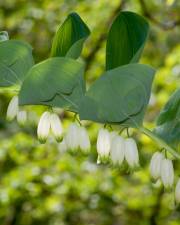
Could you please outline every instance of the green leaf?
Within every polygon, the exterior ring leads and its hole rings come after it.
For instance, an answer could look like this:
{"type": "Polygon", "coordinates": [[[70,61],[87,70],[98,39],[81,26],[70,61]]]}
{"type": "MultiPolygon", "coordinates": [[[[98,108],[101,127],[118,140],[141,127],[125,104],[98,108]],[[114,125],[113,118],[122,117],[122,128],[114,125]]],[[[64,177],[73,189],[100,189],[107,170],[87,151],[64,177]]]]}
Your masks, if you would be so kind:
{"type": "Polygon", "coordinates": [[[9,40],[9,36],[7,31],[0,31],[0,42],[4,41],[9,40]]]}
{"type": "Polygon", "coordinates": [[[0,42],[0,86],[7,87],[7,86],[11,86],[16,84],[20,84],[24,79],[28,71],[33,65],[34,63],[32,55],[32,48],[26,43],[21,41],[13,40],[6,40],[8,41],[4,41],[0,42]]]}
{"type": "Polygon", "coordinates": [[[142,17],[132,12],[126,12],[124,11],[119,14],[113,23],[110,29],[107,40],[106,53],[106,70],[109,70],[126,64],[138,62],[139,59],[143,50],[148,34],[149,26],[145,19],[142,17]]]}
{"type": "Polygon", "coordinates": [[[87,92],[81,102],[79,114],[81,119],[90,120],[97,122],[104,123],[109,123],[111,124],[116,123],[121,124],[125,126],[137,127],[141,124],[144,116],[145,110],[149,100],[151,90],[151,86],[153,79],[155,71],[150,67],[145,65],[137,64],[130,64],[111,70],[107,71],[104,75],[97,79],[87,92]]]}
{"type": "Polygon", "coordinates": [[[19,101],[20,105],[48,105],[48,106],[64,108],[71,111],[76,112],[78,111],[80,98],[84,95],[85,89],[85,84],[83,76],[84,72],[84,65],[77,61],[69,58],[59,57],[55,57],[44,61],[32,67],[22,85],[19,95],[19,101]]]}
{"type": "Polygon", "coordinates": [[[75,13],[71,13],[57,31],[53,40],[51,52],[51,56],[53,57],[60,56],[65,56],[76,59],[80,56],[82,49],[84,41],[86,40],[90,33],[90,30],[82,20],[79,15],[75,13]]]}
{"type": "Polygon", "coordinates": [[[167,103],[163,109],[160,113],[157,120],[157,126],[154,132],[163,139],[169,144],[180,149],[180,89],[177,89],[172,95],[167,103]]]}

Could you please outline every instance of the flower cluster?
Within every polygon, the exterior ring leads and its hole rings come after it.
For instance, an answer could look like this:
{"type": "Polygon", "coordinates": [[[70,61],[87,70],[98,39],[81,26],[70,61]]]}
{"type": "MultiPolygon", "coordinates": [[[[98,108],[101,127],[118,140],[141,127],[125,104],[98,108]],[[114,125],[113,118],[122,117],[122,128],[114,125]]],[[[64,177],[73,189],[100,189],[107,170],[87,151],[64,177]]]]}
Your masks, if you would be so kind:
{"type": "MultiPolygon", "coordinates": [[[[174,181],[174,172],[172,160],[166,158],[164,154],[160,152],[155,152],[152,157],[151,159],[150,166],[150,172],[151,176],[155,181],[160,180],[166,189],[169,189],[173,187],[174,181]]],[[[177,183],[175,191],[175,196],[176,202],[180,203],[180,179],[177,183]]]]}
{"type": "MultiPolygon", "coordinates": [[[[63,152],[68,150],[74,152],[79,149],[83,152],[86,153],[90,152],[91,146],[90,139],[87,130],[82,126],[76,123],[71,123],[67,131],[64,135],[62,123],[59,117],[56,113],[47,111],[41,115],[38,125],[37,132],[38,138],[41,143],[45,143],[51,131],[57,141],[60,142],[59,147],[63,152]]],[[[105,128],[100,128],[97,139],[97,148],[98,158],[97,163],[105,162],[109,161],[113,164],[111,165],[121,167],[125,162],[129,167],[131,169],[136,169],[139,165],[139,155],[137,145],[134,139],[129,137],[128,138],[124,138],[114,131],[109,131],[105,128]]],[[[172,160],[168,159],[163,152],[155,152],[152,157],[150,164],[150,173],[152,178],[156,181],[160,180],[166,189],[172,189],[174,182],[174,172],[172,160]]],[[[11,100],[8,106],[7,113],[7,120],[12,121],[15,117],[20,125],[24,125],[27,119],[27,112],[20,109],[18,102],[18,96],[14,96],[11,100]]],[[[175,189],[175,199],[177,203],[180,203],[180,178],[177,182],[175,189]]]]}
{"type": "Polygon", "coordinates": [[[109,159],[112,163],[114,165],[121,166],[125,159],[127,163],[131,169],[133,169],[139,166],[139,156],[137,147],[136,143],[134,139],[130,138],[125,139],[119,135],[115,132],[110,132],[106,129],[105,128],[101,128],[98,135],[97,142],[98,161],[105,160],[109,159]]]}
{"type": "Polygon", "coordinates": [[[82,152],[86,153],[90,152],[91,146],[90,139],[87,131],[84,126],[80,126],[76,123],[71,123],[69,127],[68,128],[67,132],[65,135],[63,140],[60,144],[60,148],[64,149],[62,150],[64,151],[68,150],[74,152],[79,149],[83,151],[82,152]]]}
{"type": "Polygon", "coordinates": [[[18,100],[18,96],[14,96],[11,100],[9,104],[7,109],[7,113],[6,117],[8,121],[13,121],[11,120],[15,119],[15,117],[17,118],[17,122],[20,123],[18,124],[23,126],[26,122],[27,118],[27,112],[23,110],[20,110],[18,102],[19,102],[18,100]]]}
{"type": "Polygon", "coordinates": [[[38,138],[41,143],[45,143],[48,137],[50,130],[51,130],[57,141],[57,142],[61,142],[60,144],[60,148],[64,151],[68,150],[73,151],[74,151],[80,148],[82,151],[86,153],[90,151],[91,146],[89,136],[86,129],[82,126],[80,126],[76,123],[72,123],[69,127],[66,134],[64,136],[63,133],[63,129],[61,121],[59,117],[56,113],[52,113],[47,111],[42,114],[42,115],[39,121],[37,130],[38,138]]]}
{"type": "Polygon", "coordinates": [[[51,113],[47,111],[43,113],[39,121],[37,131],[38,138],[41,143],[45,143],[48,137],[50,130],[52,131],[52,132],[55,137],[55,138],[59,143],[62,140],[63,130],[62,124],[60,119],[56,113],[51,113]]]}

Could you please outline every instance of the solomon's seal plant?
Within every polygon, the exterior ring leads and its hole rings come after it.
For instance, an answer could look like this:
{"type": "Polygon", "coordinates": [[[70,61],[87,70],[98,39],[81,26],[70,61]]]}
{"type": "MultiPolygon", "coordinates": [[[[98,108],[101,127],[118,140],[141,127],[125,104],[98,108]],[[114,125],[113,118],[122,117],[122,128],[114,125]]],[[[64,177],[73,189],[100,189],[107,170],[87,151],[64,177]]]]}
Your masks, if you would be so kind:
{"type": "MultiPolygon", "coordinates": [[[[54,135],[55,139],[60,142],[59,147],[66,151],[70,150],[74,152],[79,149],[86,153],[90,151],[91,146],[89,136],[85,127],[82,127],[81,120],[88,120],[102,124],[102,128],[98,132],[97,143],[98,163],[104,163],[109,162],[114,166],[121,167],[125,164],[127,169],[135,170],[140,164],[138,148],[135,140],[128,134],[126,138],[121,135],[122,129],[134,128],[148,136],[155,141],[161,151],[154,153],[150,163],[150,174],[155,181],[160,180],[166,189],[173,188],[174,178],[173,160],[179,160],[180,156],[179,152],[180,148],[180,89],[176,90],[160,113],[157,120],[157,125],[152,131],[143,126],[144,115],[150,98],[151,88],[155,73],[155,69],[148,65],[138,63],[140,58],[148,36],[149,26],[146,20],[142,17],[134,13],[123,11],[117,17],[112,24],[107,37],[105,70],[101,76],[87,89],[84,77],[85,65],[78,59],[81,54],[84,42],[90,34],[89,28],[76,13],[71,13],[64,22],[58,29],[54,37],[49,58],[35,65],[32,55],[32,48],[25,42],[14,40],[9,40],[8,34],[4,31],[0,33],[0,87],[14,87],[18,96],[14,96],[10,102],[7,111],[7,119],[11,120],[17,117],[19,124],[24,124],[27,118],[26,111],[21,108],[30,105],[44,105],[48,107],[47,111],[43,113],[38,123],[37,134],[41,143],[45,143],[50,131],[54,135]],[[63,131],[62,123],[59,117],[53,110],[54,107],[73,112],[76,119],[69,127],[67,131],[63,131]]],[[[180,185],[178,180],[175,191],[175,199],[178,204],[180,201],[180,185]]]]}

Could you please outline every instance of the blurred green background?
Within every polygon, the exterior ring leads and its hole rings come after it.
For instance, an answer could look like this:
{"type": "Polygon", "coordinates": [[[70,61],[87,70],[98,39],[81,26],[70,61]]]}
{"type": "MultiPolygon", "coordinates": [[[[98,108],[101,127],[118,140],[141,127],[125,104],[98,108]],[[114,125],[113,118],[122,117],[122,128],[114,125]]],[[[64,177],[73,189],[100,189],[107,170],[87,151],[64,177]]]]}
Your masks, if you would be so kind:
{"type": "MultiPolygon", "coordinates": [[[[150,158],[153,152],[158,150],[158,146],[145,136],[133,130],[132,134],[138,141],[142,169],[132,174],[125,173],[108,165],[96,165],[97,156],[95,143],[99,125],[86,122],[92,141],[92,153],[86,156],[79,153],[73,155],[67,152],[63,152],[51,136],[46,145],[40,145],[36,137],[36,126],[40,115],[43,111],[44,107],[27,107],[29,114],[29,121],[25,128],[20,128],[15,121],[11,124],[5,121],[7,105],[14,92],[0,89],[0,225],[131,225],[180,225],[180,209],[174,205],[174,197],[173,192],[164,192],[161,187],[156,187],[151,182],[148,170],[150,158]]],[[[109,25],[120,10],[128,10],[136,12],[147,17],[151,26],[150,33],[141,62],[154,66],[157,70],[145,124],[148,128],[154,128],[157,115],[173,91],[180,86],[180,23],[179,19],[180,1],[176,0],[128,0],[122,1],[112,0],[0,0],[0,30],[7,30],[11,38],[25,40],[33,46],[33,54],[36,62],[46,59],[49,55],[53,36],[58,26],[70,12],[76,11],[88,25],[92,32],[91,36],[87,41],[81,59],[86,62],[86,76],[88,86],[104,71],[105,59],[105,41],[109,25]]],[[[60,113],[65,127],[72,121],[72,115],[68,113],[60,113]]],[[[176,162],[175,166],[177,177],[180,170],[180,164],[176,162]]]]}

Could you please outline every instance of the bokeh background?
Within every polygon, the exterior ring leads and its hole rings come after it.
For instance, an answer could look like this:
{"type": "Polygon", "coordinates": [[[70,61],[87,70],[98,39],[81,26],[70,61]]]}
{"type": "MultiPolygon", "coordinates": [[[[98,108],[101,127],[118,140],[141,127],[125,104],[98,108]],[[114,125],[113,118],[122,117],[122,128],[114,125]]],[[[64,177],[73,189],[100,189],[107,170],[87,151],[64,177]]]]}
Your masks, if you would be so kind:
{"type": "MultiPolygon", "coordinates": [[[[0,225],[130,225],[180,225],[180,208],[175,206],[173,192],[164,192],[162,188],[152,184],[148,171],[149,163],[152,153],[159,149],[157,145],[145,136],[135,131],[131,131],[132,135],[138,142],[141,164],[141,169],[132,174],[113,168],[109,165],[96,165],[97,156],[95,144],[99,125],[86,122],[92,141],[92,151],[88,156],[80,153],[72,154],[62,151],[51,136],[46,145],[40,145],[36,137],[36,128],[39,117],[45,108],[34,106],[25,108],[29,111],[29,120],[26,126],[22,128],[17,125],[16,121],[8,124],[5,119],[7,106],[11,98],[15,94],[13,90],[8,90],[0,88],[0,225]]],[[[154,128],[156,118],[160,110],[174,90],[180,86],[180,0],[127,0],[123,1],[115,0],[12,0],[0,0],[0,30],[8,30],[10,38],[25,40],[33,46],[33,53],[36,63],[49,57],[52,39],[57,27],[66,17],[70,12],[74,11],[78,13],[88,25],[92,32],[85,45],[81,60],[85,61],[87,85],[91,84],[104,71],[106,37],[109,26],[116,15],[122,10],[128,10],[136,12],[146,17],[151,25],[149,37],[142,57],[141,62],[154,66],[157,70],[153,86],[151,100],[146,114],[145,125],[150,128],[154,128]]],[[[65,128],[72,120],[72,114],[65,112],[60,112],[65,128]]],[[[177,178],[179,174],[180,166],[177,161],[175,165],[177,178]]]]}

